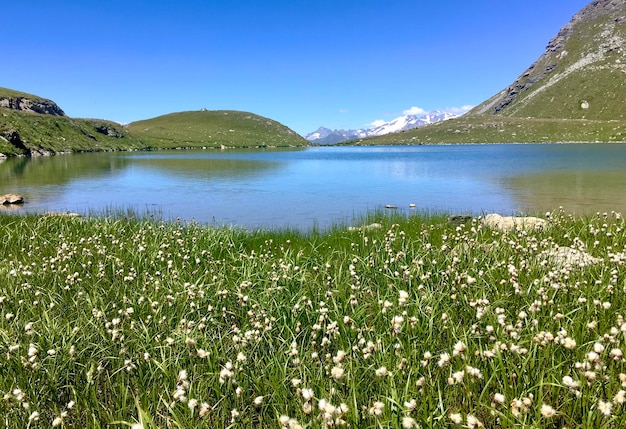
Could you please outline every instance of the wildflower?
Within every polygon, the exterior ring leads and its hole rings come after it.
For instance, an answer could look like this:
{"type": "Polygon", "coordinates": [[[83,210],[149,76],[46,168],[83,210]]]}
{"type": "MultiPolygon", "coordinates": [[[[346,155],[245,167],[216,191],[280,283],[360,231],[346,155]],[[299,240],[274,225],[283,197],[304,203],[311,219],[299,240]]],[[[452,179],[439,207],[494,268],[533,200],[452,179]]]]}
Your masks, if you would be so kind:
{"type": "Polygon", "coordinates": [[[448,384],[452,385],[461,383],[463,380],[465,373],[464,371],[458,371],[453,373],[451,377],[448,378],[448,384]]]}
{"type": "Polygon", "coordinates": [[[309,401],[313,399],[314,397],[314,393],[312,389],[308,388],[305,388],[301,390],[301,394],[303,398],[305,401],[309,401]]]}
{"type": "Polygon", "coordinates": [[[440,367],[444,367],[450,363],[450,355],[447,353],[442,353],[438,362],[438,366],[440,367]]]}
{"type": "Polygon", "coordinates": [[[480,370],[477,368],[472,367],[468,365],[467,367],[466,365],[465,371],[467,374],[474,378],[482,378],[482,374],[480,370]]]}
{"type": "Polygon", "coordinates": [[[396,334],[400,332],[402,328],[402,324],[404,320],[404,318],[403,317],[398,315],[399,316],[394,316],[392,320],[392,331],[395,335],[396,334]]]}
{"type": "Polygon", "coordinates": [[[417,406],[417,403],[415,399],[411,399],[410,401],[406,402],[404,402],[404,406],[406,409],[406,411],[410,413],[410,412],[414,411],[417,406]]]}
{"type": "Polygon", "coordinates": [[[187,404],[189,409],[192,410],[194,410],[198,405],[198,400],[196,399],[190,399],[187,404]]]}
{"type": "Polygon", "coordinates": [[[452,413],[447,417],[455,424],[461,424],[462,422],[462,417],[460,413],[452,413]]]}
{"type": "Polygon", "coordinates": [[[493,402],[496,404],[503,404],[505,401],[505,397],[504,395],[500,393],[496,393],[493,397],[493,402]]]}
{"type": "Polygon", "coordinates": [[[614,396],[613,401],[616,404],[622,404],[626,403],[626,391],[623,390],[619,390],[617,394],[614,396]]]}
{"type": "Polygon", "coordinates": [[[419,427],[416,421],[412,418],[408,416],[404,416],[402,420],[402,425],[403,429],[410,429],[417,428],[419,427]]]}
{"type": "Polygon", "coordinates": [[[331,374],[333,378],[337,380],[341,380],[343,378],[344,374],[344,370],[343,368],[339,366],[336,366],[331,369],[331,374]]]}
{"type": "Polygon", "coordinates": [[[240,414],[237,409],[232,409],[231,412],[231,423],[233,423],[235,422],[237,418],[240,414]]]}
{"type": "Polygon", "coordinates": [[[339,364],[343,362],[344,361],[346,356],[346,352],[342,350],[339,350],[336,355],[337,356],[333,357],[333,361],[335,364],[339,364]]]}
{"type": "Polygon", "coordinates": [[[375,371],[377,377],[383,377],[388,374],[388,371],[386,367],[384,366],[383,366],[379,368],[375,371]]]}
{"type": "Polygon", "coordinates": [[[39,412],[35,411],[33,411],[28,418],[29,421],[38,421],[40,416],[39,412]]]}
{"type": "Polygon", "coordinates": [[[478,418],[471,414],[466,415],[466,421],[468,428],[472,429],[477,428],[484,427],[484,426],[478,419],[478,418]]]}
{"type": "Polygon", "coordinates": [[[551,418],[555,416],[556,414],[556,410],[552,407],[551,406],[546,404],[542,404],[541,409],[541,415],[546,418],[551,418]]]}
{"type": "Polygon", "coordinates": [[[372,407],[370,407],[369,412],[372,415],[378,416],[382,415],[384,407],[384,403],[380,402],[381,401],[377,401],[373,403],[372,407]]]}
{"type": "Polygon", "coordinates": [[[563,339],[563,346],[568,349],[574,349],[576,346],[577,345],[575,340],[573,338],[567,337],[563,339]]]}
{"type": "Polygon", "coordinates": [[[456,356],[454,357],[461,355],[465,352],[467,348],[466,344],[462,341],[458,341],[455,345],[453,349],[453,356],[456,356]]]}
{"type": "Polygon", "coordinates": [[[399,293],[399,297],[398,302],[399,306],[403,306],[407,303],[409,296],[408,292],[404,291],[405,290],[400,290],[399,293]]]}
{"type": "Polygon", "coordinates": [[[622,360],[623,356],[623,354],[622,350],[618,348],[615,348],[611,350],[610,355],[611,358],[617,361],[620,360],[622,360]]]}
{"type": "Polygon", "coordinates": [[[609,416],[611,415],[612,407],[613,404],[609,401],[604,401],[600,400],[598,403],[598,408],[601,413],[605,416],[609,416]]]}
{"type": "Polygon", "coordinates": [[[262,405],[264,398],[264,396],[258,396],[253,400],[253,404],[256,406],[258,406],[262,405]]]}
{"type": "Polygon", "coordinates": [[[200,417],[204,417],[210,410],[210,407],[208,403],[205,402],[200,405],[199,414],[200,417]]]}
{"type": "Polygon", "coordinates": [[[227,380],[228,379],[234,376],[234,372],[231,369],[233,368],[232,363],[228,362],[225,367],[221,369],[219,376],[219,380],[220,384],[224,384],[227,380]]]}
{"type": "Polygon", "coordinates": [[[29,346],[27,354],[31,359],[36,357],[38,353],[38,349],[37,349],[36,345],[35,345],[31,343],[29,346]]]}

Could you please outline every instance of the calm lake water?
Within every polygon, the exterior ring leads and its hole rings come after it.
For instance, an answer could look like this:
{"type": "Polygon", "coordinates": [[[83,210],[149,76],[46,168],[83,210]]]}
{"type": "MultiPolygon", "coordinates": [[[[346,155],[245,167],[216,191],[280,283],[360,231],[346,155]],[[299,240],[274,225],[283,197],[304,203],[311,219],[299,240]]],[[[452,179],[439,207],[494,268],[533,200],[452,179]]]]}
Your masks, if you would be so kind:
{"type": "Polygon", "coordinates": [[[201,223],[232,224],[250,228],[290,227],[307,229],[315,225],[323,228],[338,222],[352,224],[367,211],[384,210],[384,205],[394,205],[404,212],[415,210],[456,214],[480,214],[498,212],[503,214],[540,213],[562,207],[570,213],[587,214],[613,210],[626,213],[626,144],[550,144],[508,145],[344,147],[315,147],[299,150],[209,151],[167,151],[82,154],[30,159],[8,159],[0,164],[0,194],[12,192],[24,195],[26,203],[23,207],[9,209],[24,212],[66,211],[101,214],[109,210],[132,210],[139,214],[154,214],[164,219],[194,220],[201,223]]]}

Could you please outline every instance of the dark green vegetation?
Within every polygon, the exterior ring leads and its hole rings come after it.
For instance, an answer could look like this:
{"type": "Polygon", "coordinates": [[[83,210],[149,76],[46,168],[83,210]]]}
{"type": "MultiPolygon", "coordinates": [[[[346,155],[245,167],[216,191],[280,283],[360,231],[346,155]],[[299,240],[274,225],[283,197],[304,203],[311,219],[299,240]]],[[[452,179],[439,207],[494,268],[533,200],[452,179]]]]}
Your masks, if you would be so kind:
{"type": "Polygon", "coordinates": [[[443,216],[373,216],[356,229],[336,228],[326,233],[256,232],[152,221],[119,215],[99,218],[0,215],[0,310],[0,414],[6,428],[261,428],[539,428],[623,428],[626,423],[626,290],[626,223],[617,212],[576,219],[554,212],[543,229],[499,231],[471,218],[451,223],[443,216]]]}
{"type": "Polygon", "coordinates": [[[229,111],[199,111],[175,113],[123,126],[114,122],[96,119],[77,119],[68,117],[54,102],[41,97],[0,87],[0,153],[7,156],[24,155],[40,155],[60,153],[117,150],[161,149],[211,147],[293,147],[309,145],[302,137],[279,123],[250,113],[229,111]]]}
{"type": "Polygon", "coordinates": [[[626,142],[626,1],[599,0],[593,2],[582,10],[548,43],[545,53],[508,87],[479,105],[463,117],[397,134],[389,135],[358,141],[357,144],[390,144],[504,142],[626,142]]]}

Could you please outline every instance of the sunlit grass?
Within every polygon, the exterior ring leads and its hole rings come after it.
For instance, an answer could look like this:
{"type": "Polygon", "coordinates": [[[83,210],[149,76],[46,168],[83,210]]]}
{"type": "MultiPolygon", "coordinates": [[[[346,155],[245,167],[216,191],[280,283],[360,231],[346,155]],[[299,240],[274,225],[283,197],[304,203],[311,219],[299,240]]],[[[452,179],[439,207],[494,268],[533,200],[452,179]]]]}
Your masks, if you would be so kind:
{"type": "Polygon", "coordinates": [[[321,427],[495,427],[615,428],[626,425],[623,406],[626,401],[624,266],[626,255],[623,219],[617,212],[576,219],[555,211],[549,217],[550,227],[537,231],[494,231],[475,219],[462,224],[449,222],[444,215],[385,216],[375,213],[354,228],[339,225],[329,231],[253,231],[150,220],[128,214],[88,218],[56,216],[0,216],[0,410],[5,427],[268,427],[272,428],[321,427]],[[594,263],[559,263],[550,253],[560,245],[597,258],[594,263]]]}

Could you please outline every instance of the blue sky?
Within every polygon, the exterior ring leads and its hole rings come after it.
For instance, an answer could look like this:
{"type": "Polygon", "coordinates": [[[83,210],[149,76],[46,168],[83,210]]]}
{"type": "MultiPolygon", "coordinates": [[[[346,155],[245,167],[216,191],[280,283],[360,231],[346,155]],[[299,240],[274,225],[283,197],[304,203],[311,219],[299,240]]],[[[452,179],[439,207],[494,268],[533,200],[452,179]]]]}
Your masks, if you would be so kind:
{"type": "Polygon", "coordinates": [[[71,117],[103,118],[125,123],[177,111],[227,109],[248,111],[280,121],[300,134],[308,133],[323,125],[330,128],[360,128],[378,120],[391,120],[414,106],[427,111],[476,105],[508,85],[544,52],[546,44],[589,0],[526,0],[522,3],[502,0],[452,0],[448,1],[370,0],[232,0],[226,1],[136,0],[8,0],[2,5],[3,27],[0,37],[3,65],[0,69],[0,85],[55,100],[71,117]]]}

